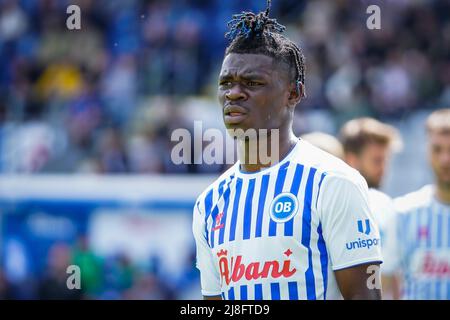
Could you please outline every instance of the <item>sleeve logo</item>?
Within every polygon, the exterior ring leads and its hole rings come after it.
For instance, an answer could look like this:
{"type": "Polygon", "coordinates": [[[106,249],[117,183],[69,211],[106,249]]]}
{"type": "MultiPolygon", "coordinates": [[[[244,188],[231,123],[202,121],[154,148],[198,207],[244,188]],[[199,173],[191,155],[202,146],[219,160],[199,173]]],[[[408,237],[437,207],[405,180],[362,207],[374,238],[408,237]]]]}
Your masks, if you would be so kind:
{"type": "MultiPolygon", "coordinates": [[[[346,244],[346,249],[349,250],[364,248],[370,249],[372,246],[376,246],[380,245],[380,238],[366,239],[368,238],[363,237],[363,239],[359,238],[357,240],[348,242],[346,244]]],[[[357,226],[358,232],[363,234],[368,235],[371,233],[370,221],[369,219],[364,219],[366,220],[357,220],[357,226]]]]}
{"type": "Polygon", "coordinates": [[[358,228],[358,232],[363,233],[367,235],[369,235],[371,230],[370,225],[370,223],[369,219],[365,219],[365,228],[363,228],[363,220],[358,220],[357,222],[358,228]]]}

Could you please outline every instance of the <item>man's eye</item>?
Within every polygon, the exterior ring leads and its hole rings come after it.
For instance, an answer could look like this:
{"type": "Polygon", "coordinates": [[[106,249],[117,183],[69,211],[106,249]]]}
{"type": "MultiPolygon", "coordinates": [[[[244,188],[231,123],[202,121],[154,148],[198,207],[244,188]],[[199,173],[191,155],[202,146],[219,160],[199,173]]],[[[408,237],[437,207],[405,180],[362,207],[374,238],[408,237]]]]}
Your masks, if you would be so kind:
{"type": "Polygon", "coordinates": [[[227,86],[231,85],[231,82],[229,81],[222,81],[218,84],[220,84],[220,86],[227,86]]]}
{"type": "Polygon", "coordinates": [[[247,84],[247,86],[257,86],[261,85],[261,83],[253,81],[248,81],[247,84]]]}

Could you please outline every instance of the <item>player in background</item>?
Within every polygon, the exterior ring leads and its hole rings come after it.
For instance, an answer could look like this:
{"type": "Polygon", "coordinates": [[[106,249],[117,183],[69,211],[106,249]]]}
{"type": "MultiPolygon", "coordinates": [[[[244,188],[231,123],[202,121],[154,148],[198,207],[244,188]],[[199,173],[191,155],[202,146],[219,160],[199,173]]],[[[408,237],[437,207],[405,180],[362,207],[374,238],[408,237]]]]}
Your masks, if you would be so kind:
{"type": "Polygon", "coordinates": [[[305,141],[297,138],[292,131],[293,115],[296,106],[305,95],[305,67],[303,54],[296,44],[280,34],[285,28],[269,17],[270,0],[266,10],[257,14],[249,12],[234,16],[229,25],[230,31],[227,35],[231,41],[226,50],[219,78],[218,97],[223,109],[223,120],[229,132],[237,141],[240,149],[238,161],[199,196],[194,207],[193,228],[197,251],[197,266],[200,271],[202,294],[207,299],[347,299],[381,299],[379,274],[368,273],[368,268],[381,263],[378,231],[369,209],[367,184],[360,174],[342,161],[305,141]],[[267,163],[260,158],[260,150],[265,147],[271,160],[267,163]],[[271,135],[265,136],[261,129],[267,129],[271,135]],[[256,161],[250,160],[256,155],[256,161]]]}
{"type": "Polygon", "coordinates": [[[428,157],[431,168],[434,174],[434,182],[416,191],[395,199],[394,204],[398,213],[388,229],[386,248],[386,264],[384,268],[391,273],[400,270],[401,288],[401,298],[414,300],[437,299],[450,300],[450,109],[441,109],[433,112],[427,119],[426,126],[428,141],[428,157]]]}
{"type": "MultiPolygon", "coordinates": [[[[393,127],[372,118],[365,117],[351,120],[344,124],[340,131],[340,139],[342,143],[344,151],[344,159],[349,165],[358,170],[367,181],[369,188],[369,203],[376,222],[379,228],[382,241],[381,249],[383,254],[384,245],[385,231],[389,220],[395,213],[392,199],[387,195],[379,190],[381,183],[386,171],[390,157],[393,151],[400,151],[402,144],[401,139],[397,130],[393,127]]],[[[395,289],[398,287],[395,283],[396,279],[382,271],[383,295],[384,299],[394,299],[398,298],[399,294],[395,289]]]]}
{"type": "Polygon", "coordinates": [[[338,139],[331,135],[321,132],[316,131],[301,135],[302,139],[323,150],[331,154],[340,159],[344,159],[344,154],[342,145],[338,139]]]}

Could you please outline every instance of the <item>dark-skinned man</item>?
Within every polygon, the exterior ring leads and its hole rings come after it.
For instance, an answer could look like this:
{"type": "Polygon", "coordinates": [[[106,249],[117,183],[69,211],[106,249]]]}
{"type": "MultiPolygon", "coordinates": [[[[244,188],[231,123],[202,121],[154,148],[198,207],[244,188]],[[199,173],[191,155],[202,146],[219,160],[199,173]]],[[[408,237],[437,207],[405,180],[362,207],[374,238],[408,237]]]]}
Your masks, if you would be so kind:
{"type": "Polygon", "coordinates": [[[304,78],[304,57],[297,45],[282,35],[284,27],[269,17],[270,0],[266,11],[256,14],[249,12],[233,16],[227,36],[232,41],[226,50],[219,78],[218,97],[223,109],[223,119],[230,135],[237,140],[239,160],[200,195],[194,207],[193,228],[197,250],[197,266],[200,270],[202,293],[205,299],[275,300],[282,299],[381,299],[379,274],[368,274],[368,268],[381,263],[378,232],[369,209],[366,182],[359,173],[337,158],[296,137],[292,130],[294,108],[305,95],[304,78]],[[269,162],[259,153],[263,147],[267,151],[269,162]]]}

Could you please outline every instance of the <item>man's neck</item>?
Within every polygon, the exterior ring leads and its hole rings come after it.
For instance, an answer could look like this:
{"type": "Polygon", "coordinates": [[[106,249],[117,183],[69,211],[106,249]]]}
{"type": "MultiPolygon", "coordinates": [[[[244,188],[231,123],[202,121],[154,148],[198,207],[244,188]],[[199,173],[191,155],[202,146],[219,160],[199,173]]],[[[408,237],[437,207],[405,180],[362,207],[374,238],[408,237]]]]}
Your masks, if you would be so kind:
{"type": "Polygon", "coordinates": [[[274,165],[284,159],[298,142],[298,138],[294,135],[292,131],[289,131],[284,134],[280,133],[279,137],[269,135],[265,138],[258,137],[256,140],[240,140],[238,143],[238,152],[240,163],[240,169],[244,172],[257,172],[274,165]]]}
{"type": "Polygon", "coordinates": [[[441,202],[447,205],[450,205],[450,189],[448,186],[444,186],[437,184],[436,187],[436,198],[441,202]]]}

